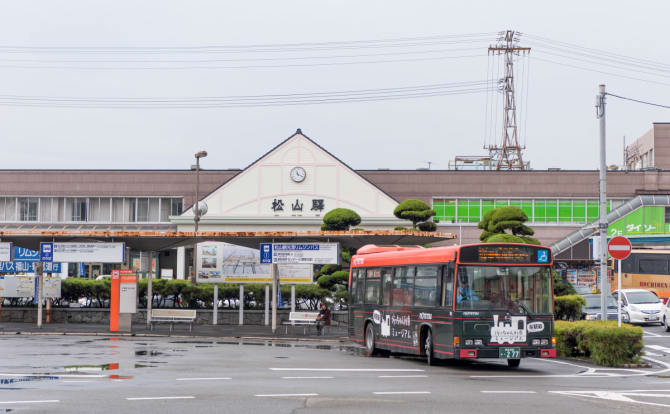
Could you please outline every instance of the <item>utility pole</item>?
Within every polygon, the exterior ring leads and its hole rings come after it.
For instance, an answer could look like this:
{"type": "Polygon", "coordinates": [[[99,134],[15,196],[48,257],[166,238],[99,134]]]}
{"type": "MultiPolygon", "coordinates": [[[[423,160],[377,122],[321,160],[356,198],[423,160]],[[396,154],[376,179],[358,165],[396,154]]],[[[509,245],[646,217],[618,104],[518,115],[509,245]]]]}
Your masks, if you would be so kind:
{"type": "Polygon", "coordinates": [[[607,202],[606,191],[606,175],[607,171],[606,158],[606,110],[605,112],[606,91],[605,84],[599,85],[599,93],[596,97],[596,115],[599,120],[600,144],[599,196],[600,208],[599,228],[600,238],[599,246],[600,264],[600,280],[601,302],[601,319],[607,320],[607,310],[609,293],[610,293],[607,269],[607,261],[608,257],[607,246],[608,227],[606,206],[607,202]]]}
{"type": "Polygon", "coordinates": [[[508,30],[500,34],[497,45],[488,47],[488,54],[504,55],[505,76],[499,80],[504,102],[502,146],[492,145],[488,147],[489,151],[497,170],[525,170],[526,166],[523,160],[522,152],[524,148],[519,143],[517,127],[514,69],[514,57],[523,54],[529,53],[531,49],[527,47],[518,47],[520,33],[512,30],[508,30]]]}

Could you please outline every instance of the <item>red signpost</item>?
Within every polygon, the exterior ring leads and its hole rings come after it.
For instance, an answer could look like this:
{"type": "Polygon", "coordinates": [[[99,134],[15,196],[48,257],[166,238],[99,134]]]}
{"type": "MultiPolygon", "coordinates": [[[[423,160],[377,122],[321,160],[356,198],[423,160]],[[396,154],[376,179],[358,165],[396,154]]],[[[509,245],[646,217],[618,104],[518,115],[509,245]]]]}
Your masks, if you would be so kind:
{"type": "MultiPolygon", "coordinates": [[[[608,252],[613,258],[618,260],[618,273],[617,290],[620,293],[617,295],[618,319],[618,326],[621,327],[621,292],[620,294],[621,286],[621,262],[627,258],[631,254],[632,248],[632,244],[628,238],[621,236],[616,236],[609,241],[608,246],[608,252]]],[[[602,319],[606,320],[605,315],[602,319]]]]}

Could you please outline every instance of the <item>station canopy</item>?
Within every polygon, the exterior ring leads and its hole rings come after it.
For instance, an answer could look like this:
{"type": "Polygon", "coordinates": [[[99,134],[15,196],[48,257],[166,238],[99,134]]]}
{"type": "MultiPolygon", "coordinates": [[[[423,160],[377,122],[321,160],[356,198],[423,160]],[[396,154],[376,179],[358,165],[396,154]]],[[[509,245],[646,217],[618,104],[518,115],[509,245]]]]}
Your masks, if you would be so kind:
{"type": "Polygon", "coordinates": [[[142,251],[160,251],[207,241],[223,242],[257,249],[261,243],[318,242],[338,242],[344,248],[357,249],[367,244],[388,245],[423,245],[446,241],[457,238],[453,233],[427,232],[408,230],[348,231],[287,231],[265,232],[188,232],[157,232],[153,231],[123,232],[83,230],[53,231],[33,230],[16,230],[12,231],[0,231],[0,241],[13,243],[17,246],[38,250],[41,242],[125,242],[127,247],[142,251]]]}

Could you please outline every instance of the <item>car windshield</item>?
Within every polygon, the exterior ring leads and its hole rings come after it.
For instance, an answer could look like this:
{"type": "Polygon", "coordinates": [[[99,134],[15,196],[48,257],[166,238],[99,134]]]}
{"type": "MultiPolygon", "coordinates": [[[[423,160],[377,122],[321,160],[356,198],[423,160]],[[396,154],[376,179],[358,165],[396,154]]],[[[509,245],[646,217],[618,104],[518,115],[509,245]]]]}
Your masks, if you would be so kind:
{"type": "MultiPolygon", "coordinates": [[[[584,295],[586,302],[585,308],[595,308],[599,309],[601,305],[601,299],[600,295],[584,295]]],[[[616,304],[616,300],[612,296],[608,296],[608,307],[616,309],[617,305],[616,304]]]]}
{"type": "Polygon", "coordinates": [[[539,266],[481,266],[459,265],[458,270],[456,298],[456,309],[463,310],[503,310],[514,313],[537,314],[547,314],[552,313],[552,296],[549,267],[539,266]]]}
{"type": "Polygon", "coordinates": [[[646,291],[642,292],[627,292],[626,297],[629,303],[634,304],[642,304],[659,303],[659,300],[657,296],[651,292],[646,291]]]}

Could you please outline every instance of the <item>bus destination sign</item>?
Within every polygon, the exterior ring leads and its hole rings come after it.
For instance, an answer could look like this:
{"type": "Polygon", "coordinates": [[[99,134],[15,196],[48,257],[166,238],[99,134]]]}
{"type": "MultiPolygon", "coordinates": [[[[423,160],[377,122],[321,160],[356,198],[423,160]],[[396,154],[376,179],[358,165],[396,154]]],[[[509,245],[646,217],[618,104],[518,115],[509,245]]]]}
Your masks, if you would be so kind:
{"type": "Polygon", "coordinates": [[[530,264],[534,263],[547,264],[551,263],[551,257],[549,249],[540,247],[505,245],[493,245],[464,246],[461,250],[460,255],[460,262],[471,263],[517,263],[530,264]]]}

